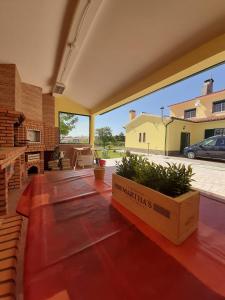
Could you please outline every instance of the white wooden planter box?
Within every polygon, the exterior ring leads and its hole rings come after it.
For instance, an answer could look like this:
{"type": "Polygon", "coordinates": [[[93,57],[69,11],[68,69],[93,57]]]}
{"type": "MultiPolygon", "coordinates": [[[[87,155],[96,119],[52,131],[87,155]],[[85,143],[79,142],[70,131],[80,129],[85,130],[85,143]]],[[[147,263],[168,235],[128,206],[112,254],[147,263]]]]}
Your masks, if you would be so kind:
{"type": "Polygon", "coordinates": [[[128,210],[159,232],[168,239],[177,245],[181,244],[186,239],[197,229],[199,214],[199,203],[200,195],[198,191],[190,191],[182,195],[175,198],[159,193],[159,192],[113,173],[112,182],[112,191],[113,199],[128,210]]]}

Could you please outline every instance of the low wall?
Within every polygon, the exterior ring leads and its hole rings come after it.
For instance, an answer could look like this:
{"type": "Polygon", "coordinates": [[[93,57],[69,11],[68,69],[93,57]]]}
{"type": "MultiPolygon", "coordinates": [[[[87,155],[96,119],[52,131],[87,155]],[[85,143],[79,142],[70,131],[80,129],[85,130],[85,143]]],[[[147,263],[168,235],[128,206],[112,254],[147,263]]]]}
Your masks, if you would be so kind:
{"type": "MultiPolygon", "coordinates": [[[[149,152],[148,149],[134,148],[130,147],[129,147],[124,148],[128,151],[141,153],[162,155],[165,155],[165,151],[159,150],[149,149],[149,152]]],[[[170,156],[182,156],[180,152],[178,151],[167,151],[167,154],[166,155],[170,156]]]]}

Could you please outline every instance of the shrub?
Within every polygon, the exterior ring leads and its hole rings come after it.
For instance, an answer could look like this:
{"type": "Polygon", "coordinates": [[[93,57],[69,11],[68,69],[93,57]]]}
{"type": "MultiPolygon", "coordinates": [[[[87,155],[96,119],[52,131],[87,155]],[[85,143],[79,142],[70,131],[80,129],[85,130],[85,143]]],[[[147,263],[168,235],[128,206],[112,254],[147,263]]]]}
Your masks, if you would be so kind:
{"type": "Polygon", "coordinates": [[[131,154],[130,157],[123,157],[122,162],[117,164],[116,169],[117,174],[126,178],[133,180],[138,183],[158,191],[166,195],[174,197],[178,196],[189,191],[191,187],[192,178],[193,174],[191,166],[186,167],[184,164],[171,164],[169,163],[165,166],[159,165],[152,162],[151,163],[144,158],[136,156],[131,154]]]}
{"type": "Polygon", "coordinates": [[[121,176],[132,180],[135,177],[138,166],[142,166],[146,163],[148,163],[147,159],[140,157],[136,155],[131,154],[128,156],[124,156],[122,159],[121,163],[116,162],[116,173],[121,176]]]}
{"type": "Polygon", "coordinates": [[[128,150],[126,150],[126,156],[128,156],[128,158],[131,154],[132,153],[128,150]]]}

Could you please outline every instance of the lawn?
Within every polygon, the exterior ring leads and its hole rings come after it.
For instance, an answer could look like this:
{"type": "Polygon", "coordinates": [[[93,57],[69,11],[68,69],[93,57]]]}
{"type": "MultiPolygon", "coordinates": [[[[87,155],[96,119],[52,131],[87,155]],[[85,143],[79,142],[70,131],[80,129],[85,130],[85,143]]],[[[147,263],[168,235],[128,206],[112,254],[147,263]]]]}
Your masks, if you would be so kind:
{"type": "Polygon", "coordinates": [[[118,158],[120,158],[124,156],[125,154],[124,152],[120,152],[116,150],[110,150],[104,149],[106,150],[97,150],[97,153],[98,157],[102,158],[103,159],[118,158]]]}

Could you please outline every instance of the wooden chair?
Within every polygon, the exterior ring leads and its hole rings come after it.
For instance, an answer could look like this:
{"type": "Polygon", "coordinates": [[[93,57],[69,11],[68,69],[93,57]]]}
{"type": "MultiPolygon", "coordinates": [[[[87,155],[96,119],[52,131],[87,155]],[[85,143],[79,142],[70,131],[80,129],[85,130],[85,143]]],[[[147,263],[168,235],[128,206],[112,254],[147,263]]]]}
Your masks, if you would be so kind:
{"type": "Polygon", "coordinates": [[[73,156],[74,168],[75,170],[77,166],[83,168],[86,166],[93,166],[94,162],[94,153],[91,147],[82,147],[78,148],[73,148],[74,152],[73,156]]]}

